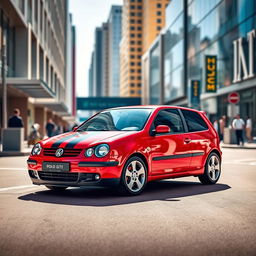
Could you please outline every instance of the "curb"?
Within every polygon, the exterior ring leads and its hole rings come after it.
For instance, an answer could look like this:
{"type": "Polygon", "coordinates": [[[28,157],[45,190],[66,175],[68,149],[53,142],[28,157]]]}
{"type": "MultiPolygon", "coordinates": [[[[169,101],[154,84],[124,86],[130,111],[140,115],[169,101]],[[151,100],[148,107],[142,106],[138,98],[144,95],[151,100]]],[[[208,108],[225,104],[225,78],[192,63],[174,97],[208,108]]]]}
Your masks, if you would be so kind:
{"type": "Polygon", "coordinates": [[[0,157],[6,157],[21,156],[29,156],[30,154],[30,152],[26,152],[12,151],[0,151],[0,157]]]}
{"type": "Polygon", "coordinates": [[[237,146],[225,145],[221,145],[221,148],[236,149],[247,149],[251,150],[249,149],[255,150],[256,148],[256,146],[249,147],[243,146],[237,146]]]}

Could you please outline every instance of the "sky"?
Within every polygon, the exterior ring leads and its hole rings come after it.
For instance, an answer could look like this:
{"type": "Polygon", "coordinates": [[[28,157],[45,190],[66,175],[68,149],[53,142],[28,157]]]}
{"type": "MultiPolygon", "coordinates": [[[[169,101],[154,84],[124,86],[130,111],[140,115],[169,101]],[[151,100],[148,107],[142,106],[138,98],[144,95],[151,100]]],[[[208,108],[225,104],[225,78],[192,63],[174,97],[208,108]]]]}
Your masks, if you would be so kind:
{"type": "Polygon", "coordinates": [[[94,42],[94,31],[97,26],[101,26],[101,24],[107,20],[110,10],[111,5],[118,4],[122,6],[123,0],[69,0],[69,11],[72,15],[73,23],[76,27],[76,86],[77,96],[81,97],[88,96],[88,73],[94,42]]]}

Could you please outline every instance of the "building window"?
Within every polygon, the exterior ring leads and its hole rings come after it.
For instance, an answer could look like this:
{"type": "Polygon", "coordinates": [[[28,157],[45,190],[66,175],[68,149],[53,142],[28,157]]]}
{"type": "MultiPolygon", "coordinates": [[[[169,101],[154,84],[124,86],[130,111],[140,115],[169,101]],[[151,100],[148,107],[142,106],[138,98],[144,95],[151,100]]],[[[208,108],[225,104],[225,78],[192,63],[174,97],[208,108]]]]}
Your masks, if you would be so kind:
{"type": "Polygon", "coordinates": [[[135,37],[135,34],[133,33],[131,33],[131,37],[135,37]]]}
{"type": "Polygon", "coordinates": [[[129,49],[133,52],[134,50],[135,52],[135,48],[132,47],[132,48],[129,49]]]}
{"type": "Polygon", "coordinates": [[[133,90],[131,90],[130,93],[133,94],[136,92],[133,90]]]}
{"type": "Polygon", "coordinates": [[[133,76],[131,76],[130,79],[133,80],[136,78],[133,76]]]}
{"type": "Polygon", "coordinates": [[[135,44],[135,41],[131,40],[133,41],[130,41],[130,44],[133,44],[131,45],[135,44]]]}
{"type": "Polygon", "coordinates": [[[139,55],[138,54],[137,59],[141,59],[141,55],[139,55]]]}
{"type": "Polygon", "coordinates": [[[160,31],[161,30],[161,26],[157,26],[157,30],[160,31]]]}
{"type": "Polygon", "coordinates": [[[133,87],[136,85],[133,83],[131,83],[130,86],[133,87]]]}
{"type": "Polygon", "coordinates": [[[141,69],[137,69],[137,72],[140,73],[141,73],[141,69]]]}
{"type": "Polygon", "coordinates": [[[135,30],[135,27],[133,26],[130,27],[131,30],[135,30]]]}
{"type": "Polygon", "coordinates": [[[131,4],[130,9],[135,9],[135,7],[136,6],[132,5],[131,4]]]}
{"type": "Polygon", "coordinates": [[[157,3],[156,6],[157,8],[161,8],[161,3],[157,3]]]}
{"type": "Polygon", "coordinates": [[[142,37],[142,34],[138,34],[137,37],[140,38],[142,37]]]}
{"type": "Polygon", "coordinates": [[[133,66],[136,64],[134,62],[130,62],[130,65],[133,66]]]}
{"type": "Polygon", "coordinates": [[[136,9],[142,9],[142,6],[140,5],[136,7],[138,8],[136,9]]]}
{"type": "Polygon", "coordinates": [[[135,13],[133,12],[130,13],[131,16],[135,16],[135,13]]]}
{"type": "Polygon", "coordinates": [[[134,69],[130,69],[130,72],[133,73],[136,71],[134,69]]]}
{"type": "Polygon", "coordinates": [[[130,21],[131,24],[134,24],[135,22],[134,18],[133,20],[132,18],[130,21]]]}
{"type": "Polygon", "coordinates": [[[141,62],[138,62],[137,65],[140,66],[141,66],[141,62]]]}
{"type": "Polygon", "coordinates": [[[135,55],[130,55],[130,58],[133,59],[135,58],[135,55]]]}
{"type": "Polygon", "coordinates": [[[140,80],[141,80],[141,76],[138,76],[137,79],[140,80]]]}
{"type": "Polygon", "coordinates": [[[161,11],[157,11],[156,14],[157,16],[161,16],[162,14],[162,12],[161,11]]]}
{"type": "Polygon", "coordinates": [[[142,48],[138,48],[137,50],[141,52],[142,50],[142,48]]]}
{"type": "Polygon", "coordinates": [[[140,87],[141,87],[141,83],[138,83],[137,86],[140,87]]]}
{"type": "Polygon", "coordinates": [[[137,41],[138,46],[139,45],[142,45],[142,42],[141,41],[137,41]]]}
{"type": "Polygon", "coordinates": [[[161,23],[162,22],[161,19],[157,19],[157,23],[161,23]]]}
{"type": "Polygon", "coordinates": [[[141,25],[140,27],[139,25],[137,28],[138,31],[141,31],[142,29],[141,25]]]}
{"type": "Polygon", "coordinates": [[[142,12],[138,12],[137,15],[138,17],[142,17],[142,12]]]}

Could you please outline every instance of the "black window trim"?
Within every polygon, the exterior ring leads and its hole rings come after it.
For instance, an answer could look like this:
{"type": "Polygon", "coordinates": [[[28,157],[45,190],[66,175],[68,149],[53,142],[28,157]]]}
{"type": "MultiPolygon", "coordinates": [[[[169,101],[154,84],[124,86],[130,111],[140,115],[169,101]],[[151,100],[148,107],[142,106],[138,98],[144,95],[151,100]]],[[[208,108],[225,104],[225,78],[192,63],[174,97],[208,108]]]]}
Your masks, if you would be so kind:
{"type": "Polygon", "coordinates": [[[157,113],[154,119],[151,124],[150,128],[149,135],[154,137],[159,136],[171,135],[182,134],[188,133],[188,128],[183,115],[179,108],[162,108],[164,109],[160,109],[157,113]],[[160,112],[165,110],[169,110],[172,109],[177,110],[179,115],[180,115],[181,121],[183,125],[184,131],[182,132],[178,132],[172,133],[174,132],[166,133],[160,133],[158,134],[154,133],[154,122],[160,112]]]}

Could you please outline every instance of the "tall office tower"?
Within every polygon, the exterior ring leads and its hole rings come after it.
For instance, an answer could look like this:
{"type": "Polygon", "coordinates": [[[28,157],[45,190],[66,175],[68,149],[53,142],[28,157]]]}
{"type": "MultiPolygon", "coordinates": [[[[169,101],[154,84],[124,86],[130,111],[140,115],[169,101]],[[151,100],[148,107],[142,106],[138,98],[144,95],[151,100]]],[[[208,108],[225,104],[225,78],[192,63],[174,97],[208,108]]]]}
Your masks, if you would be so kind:
{"type": "Polygon", "coordinates": [[[164,25],[165,15],[164,9],[169,2],[169,0],[124,0],[122,22],[122,38],[120,44],[120,96],[129,97],[140,97],[141,93],[141,57],[143,53],[156,37],[161,29],[164,25]]]}
{"type": "Polygon", "coordinates": [[[108,87],[109,85],[107,93],[108,92],[106,96],[119,96],[120,94],[120,63],[119,46],[121,38],[122,24],[122,6],[115,5],[111,7],[111,8],[108,20],[108,40],[109,38],[108,45],[108,87]]]}
{"type": "Polygon", "coordinates": [[[101,96],[108,96],[109,94],[109,72],[108,74],[109,66],[109,24],[107,23],[103,23],[102,26],[102,87],[101,96]]]}
{"type": "Polygon", "coordinates": [[[143,41],[143,46],[142,48],[143,54],[146,52],[151,44],[157,36],[163,27],[165,27],[165,9],[169,3],[171,1],[169,0],[143,0],[143,7],[142,5],[143,13],[143,37],[142,35],[143,41]]]}

